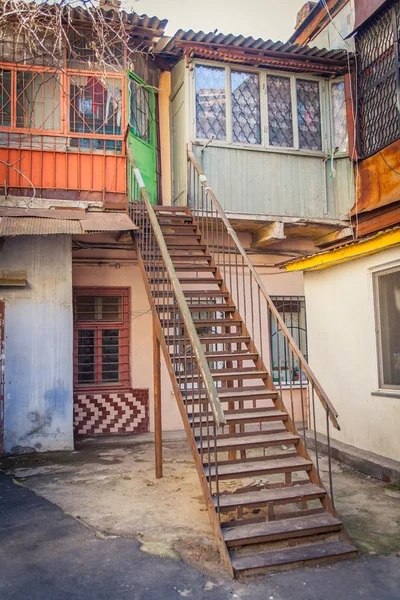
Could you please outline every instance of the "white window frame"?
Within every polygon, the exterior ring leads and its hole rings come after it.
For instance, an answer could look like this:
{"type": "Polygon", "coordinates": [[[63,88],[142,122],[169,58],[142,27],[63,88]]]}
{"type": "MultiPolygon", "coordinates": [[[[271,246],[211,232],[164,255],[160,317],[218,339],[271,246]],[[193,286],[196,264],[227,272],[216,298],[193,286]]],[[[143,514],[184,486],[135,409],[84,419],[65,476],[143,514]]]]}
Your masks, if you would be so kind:
{"type": "MultiPolygon", "coordinates": [[[[326,116],[326,93],[330,91],[329,82],[319,77],[269,69],[259,69],[242,65],[228,64],[221,62],[202,60],[196,60],[192,62],[190,91],[191,139],[194,143],[205,144],[210,139],[197,137],[196,108],[196,83],[195,78],[196,66],[205,66],[225,69],[226,93],[226,140],[213,140],[211,145],[224,147],[241,148],[249,150],[274,152],[287,154],[289,153],[321,157],[326,155],[328,146],[327,131],[331,126],[331,118],[326,116]],[[232,141],[232,111],[231,88],[231,71],[255,73],[259,74],[260,86],[261,143],[262,144],[248,144],[232,141]],[[268,107],[267,102],[267,75],[287,77],[291,79],[292,118],[294,147],[287,147],[269,145],[268,107]],[[315,81],[319,82],[322,150],[303,149],[299,147],[299,140],[296,83],[296,79],[315,81]]],[[[329,108],[332,102],[329,97],[329,108]]]]}
{"type": "MultiPolygon", "coordinates": [[[[334,151],[334,132],[333,113],[332,90],[332,85],[335,84],[344,82],[344,77],[338,77],[329,81],[329,115],[330,137],[330,144],[331,148],[330,152],[334,151]]],[[[346,111],[346,122],[348,133],[348,137],[347,150],[335,153],[335,158],[348,157],[349,155],[349,134],[347,116],[347,109],[346,111]]],[[[345,90],[345,97],[346,95],[346,88],[345,90]]],[[[346,96],[345,101],[346,103],[346,96]]]]}
{"type": "Polygon", "coordinates": [[[379,277],[391,273],[400,271],[400,261],[394,261],[394,262],[371,269],[373,294],[372,295],[373,300],[374,318],[375,330],[376,350],[377,382],[377,393],[400,396],[400,386],[386,385],[383,382],[382,346],[381,331],[381,324],[379,296],[379,277]]]}

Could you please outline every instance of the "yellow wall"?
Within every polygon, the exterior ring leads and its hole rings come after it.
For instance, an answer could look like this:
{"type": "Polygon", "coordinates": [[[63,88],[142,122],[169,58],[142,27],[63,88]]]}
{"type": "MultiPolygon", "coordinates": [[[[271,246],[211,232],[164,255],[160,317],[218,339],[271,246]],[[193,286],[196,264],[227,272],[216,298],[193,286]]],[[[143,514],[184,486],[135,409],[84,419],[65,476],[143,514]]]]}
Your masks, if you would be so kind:
{"type": "Polygon", "coordinates": [[[171,153],[170,130],[170,103],[169,99],[171,90],[171,72],[162,72],[159,81],[159,90],[158,94],[159,100],[160,139],[161,159],[162,187],[162,199],[164,205],[171,205],[171,153]]]}

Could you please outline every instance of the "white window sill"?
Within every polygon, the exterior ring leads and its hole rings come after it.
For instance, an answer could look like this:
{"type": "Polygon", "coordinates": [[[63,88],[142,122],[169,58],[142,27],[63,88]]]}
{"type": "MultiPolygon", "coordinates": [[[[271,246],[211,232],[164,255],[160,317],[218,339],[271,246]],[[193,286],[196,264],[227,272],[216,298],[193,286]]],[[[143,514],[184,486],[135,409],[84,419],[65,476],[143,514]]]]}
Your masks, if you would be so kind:
{"type": "Polygon", "coordinates": [[[379,389],[370,393],[372,394],[370,395],[374,396],[392,398],[400,398],[400,389],[398,390],[383,389],[379,389]]]}

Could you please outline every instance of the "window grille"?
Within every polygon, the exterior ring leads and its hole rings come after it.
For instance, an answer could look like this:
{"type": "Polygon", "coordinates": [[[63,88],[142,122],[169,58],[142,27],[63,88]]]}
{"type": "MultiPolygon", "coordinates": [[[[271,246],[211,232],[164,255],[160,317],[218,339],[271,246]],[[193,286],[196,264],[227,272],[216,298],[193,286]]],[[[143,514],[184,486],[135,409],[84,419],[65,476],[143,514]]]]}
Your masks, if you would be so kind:
{"type": "Polygon", "coordinates": [[[319,82],[306,79],[296,79],[297,107],[297,111],[299,138],[299,146],[301,149],[316,150],[322,150],[322,141],[321,122],[320,105],[319,82]]]}
{"type": "Polygon", "coordinates": [[[379,387],[383,389],[389,389],[400,390],[400,268],[397,268],[384,271],[374,274],[377,335],[379,366],[379,387]]]}
{"type": "Polygon", "coordinates": [[[344,81],[332,82],[331,87],[332,115],[332,140],[333,148],[340,152],[348,152],[348,133],[346,109],[345,96],[345,90],[344,81]]]}
{"type": "Polygon", "coordinates": [[[210,67],[196,64],[196,134],[198,138],[208,139],[213,136],[218,140],[226,140],[226,77],[224,68],[210,67]]]}
{"type": "MultiPolygon", "coordinates": [[[[271,363],[274,382],[280,384],[285,385],[296,384],[300,385],[300,376],[301,378],[301,383],[308,383],[304,373],[300,373],[299,364],[290,349],[284,336],[281,331],[277,331],[276,321],[269,312],[271,363]]],[[[285,324],[307,361],[308,360],[307,341],[306,309],[304,296],[272,296],[271,298],[282,317],[285,324]]]]}
{"type": "Polygon", "coordinates": [[[53,72],[44,72],[18,71],[17,76],[16,99],[16,124],[17,128],[46,130],[55,131],[60,130],[61,123],[60,110],[60,92],[61,88],[59,75],[53,72]]]}
{"type": "Polygon", "coordinates": [[[291,81],[289,77],[275,76],[267,75],[268,120],[269,142],[270,146],[289,147],[293,147],[294,143],[293,134],[292,100],[291,97],[291,81]]]}
{"type": "Polygon", "coordinates": [[[93,290],[89,289],[74,291],[74,310],[75,318],[74,341],[74,383],[80,386],[103,385],[129,385],[130,379],[129,350],[130,313],[129,308],[129,294],[127,288],[118,291],[105,288],[93,290]]]}
{"type": "Polygon", "coordinates": [[[259,75],[256,73],[250,73],[231,71],[231,78],[232,116],[232,131],[233,141],[248,144],[261,144],[261,138],[260,101],[260,92],[259,75]]]}
{"type": "Polygon", "coordinates": [[[75,75],[71,77],[70,90],[70,131],[76,133],[83,133],[107,135],[121,135],[122,108],[122,80],[118,78],[112,78],[108,77],[102,78],[94,76],[82,75],[75,75]]]}
{"type": "Polygon", "coordinates": [[[11,88],[11,71],[1,69],[0,72],[0,125],[8,127],[11,126],[11,103],[12,99],[11,88]]]}
{"type": "Polygon", "coordinates": [[[399,51],[400,16],[400,2],[397,2],[389,8],[382,11],[359,32],[356,37],[356,44],[358,67],[358,125],[359,151],[360,157],[365,158],[385,147],[400,137],[400,74],[399,51]]]}
{"type": "Polygon", "coordinates": [[[129,82],[130,98],[130,125],[135,135],[147,143],[151,143],[151,131],[154,120],[154,94],[141,84],[136,81],[131,79],[129,82]]]}

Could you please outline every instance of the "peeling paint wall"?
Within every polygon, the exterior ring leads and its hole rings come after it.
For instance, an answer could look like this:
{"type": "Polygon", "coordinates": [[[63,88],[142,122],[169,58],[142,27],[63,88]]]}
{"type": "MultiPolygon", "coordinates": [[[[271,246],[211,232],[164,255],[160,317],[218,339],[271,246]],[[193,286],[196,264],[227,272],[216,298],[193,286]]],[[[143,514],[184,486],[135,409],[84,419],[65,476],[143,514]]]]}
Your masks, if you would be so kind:
{"type": "Polygon", "coordinates": [[[5,239],[3,248],[0,252],[0,263],[2,268],[10,270],[25,270],[27,274],[27,285],[23,288],[4,288],[0,290],[0,298],[6,302],[5,346],[6,356],[5,379],[5,453],[73,449],[72,330],[72,270],[71,237],[66,235],[46,236],[24,236],[5,239]]]}

